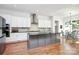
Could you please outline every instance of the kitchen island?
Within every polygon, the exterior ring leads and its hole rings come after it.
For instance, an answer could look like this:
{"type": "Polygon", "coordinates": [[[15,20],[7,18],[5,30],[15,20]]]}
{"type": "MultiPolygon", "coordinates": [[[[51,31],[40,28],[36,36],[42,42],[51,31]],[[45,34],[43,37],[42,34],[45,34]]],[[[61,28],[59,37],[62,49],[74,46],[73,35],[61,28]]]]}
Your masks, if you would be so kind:
{"type": "Polygon", "coordinates": [[[27,45],[27,46],[29,49],[34,48],[46,46],[52,44],[57,43],[61,42],[60,41],[59,37],[58,39],[59,33],[53,33],[45,32],[47,33],[41,32],[29,32],[29,41],[27,45]]]}

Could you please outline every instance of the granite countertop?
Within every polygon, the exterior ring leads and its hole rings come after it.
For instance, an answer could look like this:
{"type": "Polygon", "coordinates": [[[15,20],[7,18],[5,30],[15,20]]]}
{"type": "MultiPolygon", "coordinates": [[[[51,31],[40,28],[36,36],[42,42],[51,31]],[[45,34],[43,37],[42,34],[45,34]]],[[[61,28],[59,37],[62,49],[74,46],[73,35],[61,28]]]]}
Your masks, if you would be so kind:
{"type": "Polygon", "coordinates": [[[36,35],[47,34],[54,34],[56,33],[48,32],[29,32],[29,35],[36,35]]]}
{"type": "Polygon", "coordinates": [[[14,32],[10,32],[13,33],[24,33],[35,32],[40,32],[38,31],[16,31],[14,32]]]}

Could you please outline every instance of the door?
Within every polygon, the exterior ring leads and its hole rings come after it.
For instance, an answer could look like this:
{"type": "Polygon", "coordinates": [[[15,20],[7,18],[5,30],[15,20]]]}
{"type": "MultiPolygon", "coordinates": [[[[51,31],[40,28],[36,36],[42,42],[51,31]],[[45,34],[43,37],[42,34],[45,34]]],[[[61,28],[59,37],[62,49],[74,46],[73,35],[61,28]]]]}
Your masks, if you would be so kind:
{"type": "Polygon", "coordinates": [[[55,38],[57,37],[53,34],[54,35],[50,35],[50,43],[53,44],[55,43],[55,38]]]}

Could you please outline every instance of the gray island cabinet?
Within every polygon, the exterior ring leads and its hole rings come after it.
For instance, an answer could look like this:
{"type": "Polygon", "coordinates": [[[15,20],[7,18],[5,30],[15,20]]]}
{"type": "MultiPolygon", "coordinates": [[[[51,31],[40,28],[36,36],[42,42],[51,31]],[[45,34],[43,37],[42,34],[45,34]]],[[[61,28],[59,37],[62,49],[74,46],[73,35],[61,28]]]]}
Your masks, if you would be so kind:
{"type": "Polygon", "coordinates": [[[59,41],[61,40],[56,37],[59,36],[59,33],[43,33],[31,34],[29,32],[29,38],[28,47],[29,49],[34,48],[46,46],[52,44],[57,43],[61,42],[59,41]]]}

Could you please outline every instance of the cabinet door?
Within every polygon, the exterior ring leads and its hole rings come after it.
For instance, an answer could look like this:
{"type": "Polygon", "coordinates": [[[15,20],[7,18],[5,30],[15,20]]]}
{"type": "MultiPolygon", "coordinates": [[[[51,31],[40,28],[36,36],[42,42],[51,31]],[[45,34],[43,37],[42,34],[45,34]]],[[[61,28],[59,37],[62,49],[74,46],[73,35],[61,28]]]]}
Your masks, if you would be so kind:
{"type": "Polygon", "coordinates": [[[38,37],[36,36],[29,36],[29,40],[30,40],[28,47],[29,48],[34,48],[38,47],[38,37]]]}
{"type": "Polygon", "coordinates": [[[22,17],[21,21],[22,23],[21,22],[22,26],[23,27],[30,27],[31,26],[31,22],[29,18],[27,17],[22,17]]]}
{"type": "Polygon", "coordinates": [[[45,46],[45,41],[44,37],[39,37],[38,41],[39,47],[45,46]]]}
{"type": "Polygon", "coordinates": [[[27,33],[19,33],[17,34],[18,36],[18,40],[27,40],[27,33]]]}
{"type": "Polygon", "coordinates": [[[20,17],[18,20],[18,27],[27,27],[28,26],[28,22],[26,18],[24,17],[20,17]]]}
{"type": "Polygon", "coordinates": [[[49,46],[51,42],[50,37],[48,37],[44,40],[46,40],[46,47],[48,44],[49,46]]]}
{"type": "Polygon", "coordinates": [[[24,25],[23,21],[24,21],[21,17],[19,18],[18,19],[18,27],[23,27],[23,23],[24,25]]]}
{"type": "Polygon", "coordinates": [[[51,27],[51,19],[50,21],[49,17],[43,16],[38,16],[38,27],[47,28],[51,27]]]}
{"type": "Polygon", "coordinates": [[[34,39],[30,40],[29,44],[29,48],[34,48],[38,47],[38,40],[37,39],[34,39]]]}
{"type": "Polygon", "coordinates": [[[30,19],[28,17],[24,17],[14,16],[12,18],[12,27],[30,27],[31,25],[30,19]]]}
{"type": "Polygon", "coordinates": [[[12,20],[11,21],[11,27],[18,27],[18,18],[15,16],[11,16],[12,20]]]}
{"type": "Polygon", "coordinates": [[[50,36],[51,38],[50,39],[50,43],[53,44],[55,43],[56,36],[54,35],[50,36]]]}

